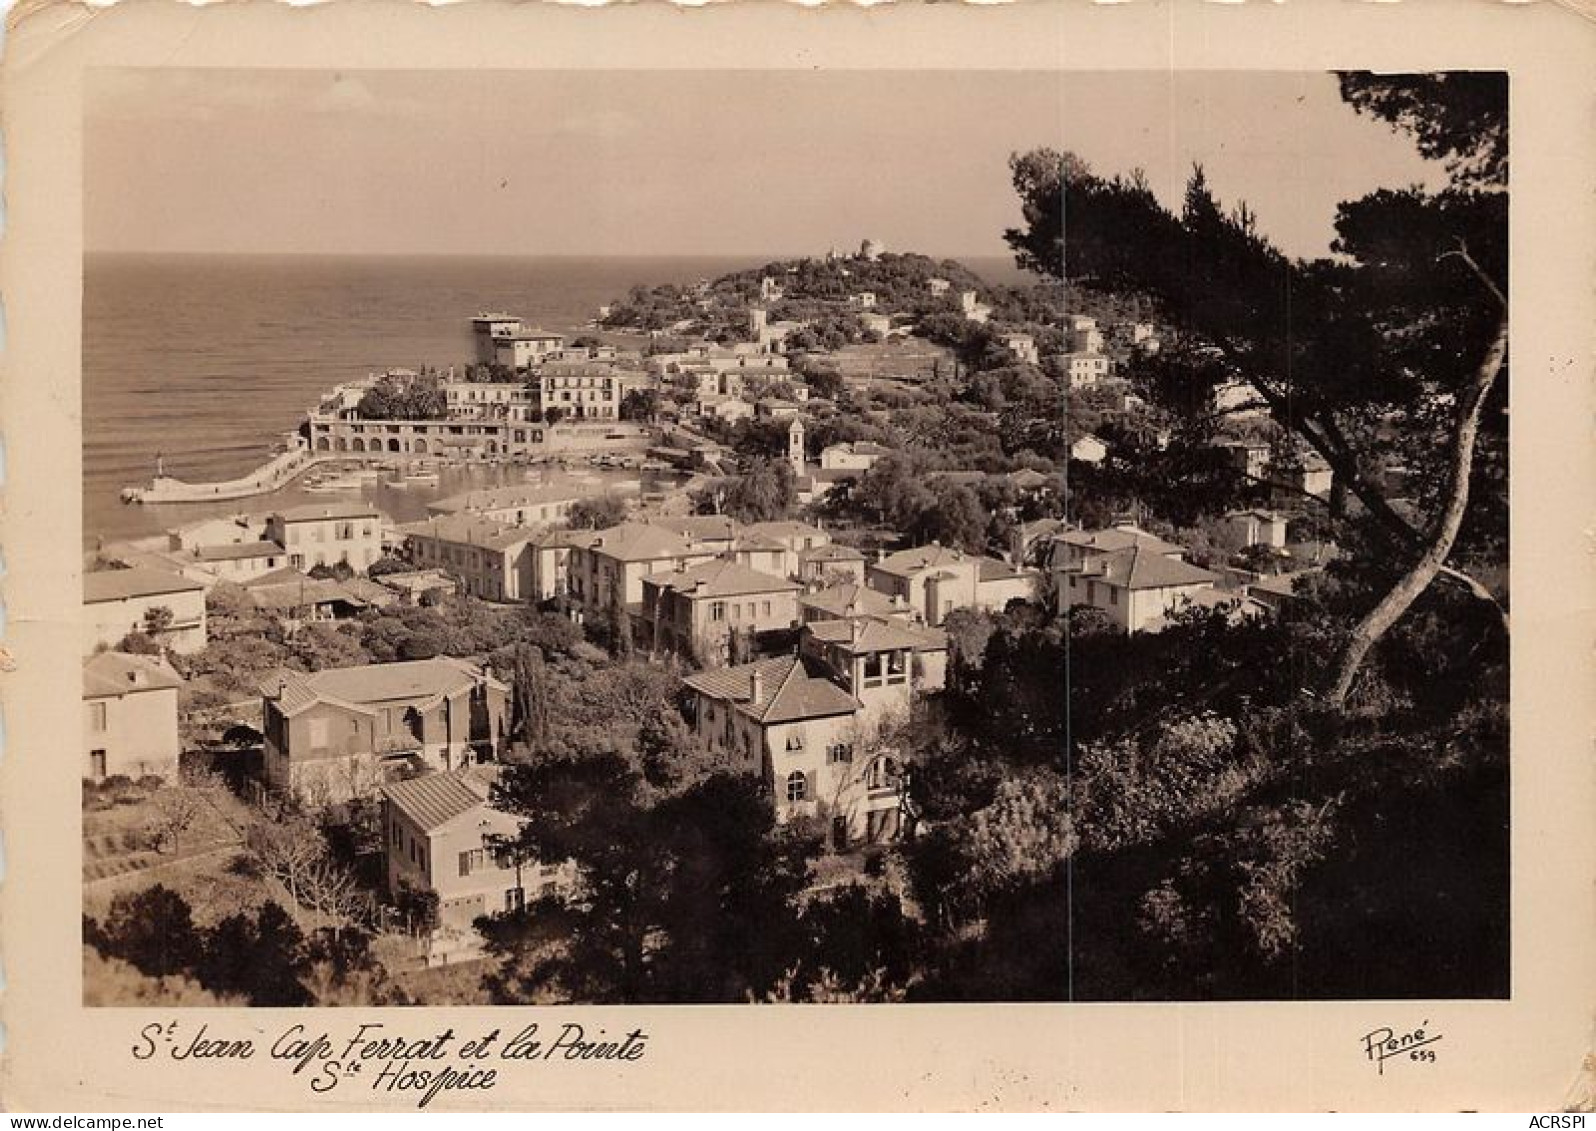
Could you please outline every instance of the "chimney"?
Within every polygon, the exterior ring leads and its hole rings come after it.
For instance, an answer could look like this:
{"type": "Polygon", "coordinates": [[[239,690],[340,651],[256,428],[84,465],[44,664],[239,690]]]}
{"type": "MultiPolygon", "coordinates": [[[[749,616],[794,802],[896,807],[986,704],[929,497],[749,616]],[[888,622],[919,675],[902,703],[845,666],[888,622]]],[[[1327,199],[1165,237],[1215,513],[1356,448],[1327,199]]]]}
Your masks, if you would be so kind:
{"type": "Polygon", "coordinates": [[[863,630],[863,623],[862,618],[855,618],[850,621],[850,639],[852,644],[857,645],[862,638],[863,630]]]}
{"type": "Polygon", "coordinates": [[[762,672],[757,669],[750,674],[750,704],[756,706],[760,704],[764,697],[764,681],[762,672]]]}
{"type": "Polygon", "coordinates": [[[145,686],[147,681],[146,674],[142,668],[136,668],[131,670],[127,674],[128,680],[133,686],[140,687],[145,686]]]}

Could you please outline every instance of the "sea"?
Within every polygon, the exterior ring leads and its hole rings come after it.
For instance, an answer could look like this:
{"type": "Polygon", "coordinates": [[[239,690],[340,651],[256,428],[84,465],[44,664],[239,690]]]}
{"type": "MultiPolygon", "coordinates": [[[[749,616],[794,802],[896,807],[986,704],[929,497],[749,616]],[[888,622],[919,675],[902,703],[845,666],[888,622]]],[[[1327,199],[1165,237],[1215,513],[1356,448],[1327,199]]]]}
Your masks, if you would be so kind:
{"type": "MultiPolygon", "coordinates": [[[[394,367],[460,367],[474,357],[470,318],[481,310],[506,310],[530,324],[571,334],[591,331],[598,309],[638,285],[689,284],[783,257],[362,257],[91,254],[85,258],[83,306],[83,524],[86,549],[148,537],[194,519],[328,499],[292,487],[272,495],[223,503],[146,505],[121,503],[121,488],[148,484],[160,463],[166,474],[193,482],[232,478],[264,462],[323,392],[336,384],[394,367]]],[[[369,485],[361,490],[398,522],[420,518],[432,497],[498,482],[515,471],[452,471],[432,490],[369,485]]],[[[1024,278],[1007,259],[972,259],[965,264],[995,284],[1015,284],[1024,278]]]]}

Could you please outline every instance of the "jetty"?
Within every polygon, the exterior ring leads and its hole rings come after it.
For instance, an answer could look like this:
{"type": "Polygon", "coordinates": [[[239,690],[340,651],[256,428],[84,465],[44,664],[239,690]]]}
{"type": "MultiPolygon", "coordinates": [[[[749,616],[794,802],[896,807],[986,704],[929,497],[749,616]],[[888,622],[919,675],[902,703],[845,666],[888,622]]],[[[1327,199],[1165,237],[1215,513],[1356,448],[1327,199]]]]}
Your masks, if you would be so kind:
{"type": "Polygon", "coordinates": [[[157,475],[148,487],[125,487],[120,495],[124,503],[155,504],[224,501],[271,493],[282,488],[319,464],[341,460],[348,463],[350,457],[346,453],[335,456],[310,452],[303,449],[293,449],[276,456],[249,475],[229,480],[206,483],[189,483],[170,476],[157,475]]]}

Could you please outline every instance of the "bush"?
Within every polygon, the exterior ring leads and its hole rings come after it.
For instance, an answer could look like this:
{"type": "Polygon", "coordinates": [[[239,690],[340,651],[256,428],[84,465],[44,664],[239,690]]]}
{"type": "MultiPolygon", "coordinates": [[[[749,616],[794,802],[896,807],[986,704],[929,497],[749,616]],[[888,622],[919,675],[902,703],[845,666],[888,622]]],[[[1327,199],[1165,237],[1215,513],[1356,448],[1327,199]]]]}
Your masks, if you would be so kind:
{"type": "Polygon", "coordinates": [[[413,564],[403,559],[390,555],[386,555],[372,563],[367,570],[367,576],[373,580],[393,574],[409,572],[415,569],[413,564]]]}
{"type": "Polygon", "coordinates": [[[128,654],[158,656],[163,650],[160,644],[149,634],[142,632],[132,632],[127,634],[118,642],[117,650],[128,654]]]}
{"type": "Polygon", "coordinates": [[[308,967],[305,939],[297,924],[279,904],[267,901],[253,917],[242,913],[222,919],[206,937],[203,954],[199,959],[198,971],[201,983],[212,992],[244,996],[252,1006],[297,1006],[309,1004],[312,996],[300,980],[308,967]]]}
{"type": "Polygon", "coordinates": [[[124,959],[145,974],[158,977],[184,973],[192,969],[202,952],[202,940],[194,926],[190,906],[180,894],[158,884],[138,892],[119,894],[113,901],[105,922],[84,936],[96,939],[105,954],[124,959]]]}

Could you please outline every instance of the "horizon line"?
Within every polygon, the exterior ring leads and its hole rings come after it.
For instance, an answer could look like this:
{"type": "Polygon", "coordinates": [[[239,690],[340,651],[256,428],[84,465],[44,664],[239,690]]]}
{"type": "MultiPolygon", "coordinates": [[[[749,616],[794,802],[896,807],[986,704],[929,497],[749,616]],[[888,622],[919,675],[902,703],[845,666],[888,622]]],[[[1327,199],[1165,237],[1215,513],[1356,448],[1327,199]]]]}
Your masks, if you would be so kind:
{"type": "MultiPolygon", "coordinates": [[[[748,259],[766,262],[802,259],[823,259],[828,252],[713,251],[611,252],[548,252],[422,251],[224,250],[137,248],[84,248],[84,257],[106,255],[265,258],[397,258],[550,259],[748,259]]],[[[888,254],[911,254],[939,260],[982,259],[1009,259],[1012,252],[969,251],[954,253],[913,250],[895,252],[889,249],[888,254]]]]}

